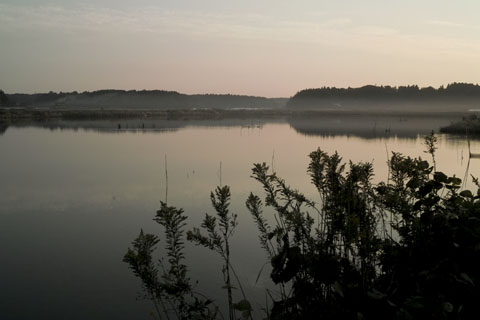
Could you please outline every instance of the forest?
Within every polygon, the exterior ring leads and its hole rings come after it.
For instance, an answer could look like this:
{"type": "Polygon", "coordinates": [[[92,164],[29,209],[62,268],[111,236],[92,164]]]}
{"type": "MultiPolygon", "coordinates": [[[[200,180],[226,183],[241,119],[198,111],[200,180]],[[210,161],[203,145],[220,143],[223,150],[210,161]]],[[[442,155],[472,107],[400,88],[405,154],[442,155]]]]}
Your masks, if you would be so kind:
{"type": "Polygon", "coordinates": [[[31,94],[10,94],[1,96],[5,99],[5,105],[12,107],[23,107],[69,109],[76,108],[82,109],[87,108],[102,109],[172,109],[213,108],[225,109],[238,108],[277,108],[285,106],[287,99],[277,98],[270,98],[241,95],[223,94],[198,94],[190,95],[179,93],[175,91],[153,90],[100,90],[91,92],[54,92],[31,94]]]}
{"type": "Polygon", "coordinates": [[[336,107],[348,106],[357,107],[363,106],[370,107],[379,104],[387,109],[390,106],[397,104],[416,104],[416,110],[429,109],[445,105],[449,111],[458,110],[458,106],[478,107],[480,100],[480,87],[478,84],[462,83],[452,83],[445,86],[441,86],[436,89],[430,86],[421,88],[417,85],[401,86],[396,87],[368,85],[357,88],[343,88],[327,87],[301,90],[297,93],[288,101],[287,106],[293,108],[307,108],[336,107]]]}

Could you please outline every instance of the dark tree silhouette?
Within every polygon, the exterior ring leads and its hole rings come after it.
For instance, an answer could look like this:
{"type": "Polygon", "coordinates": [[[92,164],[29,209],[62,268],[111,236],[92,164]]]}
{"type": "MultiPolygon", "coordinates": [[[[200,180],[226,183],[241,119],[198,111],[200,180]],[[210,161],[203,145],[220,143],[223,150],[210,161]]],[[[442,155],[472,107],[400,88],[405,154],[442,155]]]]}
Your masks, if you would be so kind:
{"type": "Polygon", "coordinates": [[[301,90],[290,99],[288,103],[288,107],[301,107],[307,102],[311,102],[317,100],[361,100],[398,102],[415,100],[426,101],[437,101],[446,99],[480,99],[480,86],[477,84],[461,83],[452,83],[445,88],[442,86],[437,89],[430,87],[421,88],[417,85],[401,86],[397,87],[368,85],[357,88],[344,88],[326,87],[301,90]]]}
{"type": "Polygon", "coordinates": [[[1,91],[0,89],[0,107],[5,107],[9,105],[9,100],[7,96],[2,89],[1,91]]]}

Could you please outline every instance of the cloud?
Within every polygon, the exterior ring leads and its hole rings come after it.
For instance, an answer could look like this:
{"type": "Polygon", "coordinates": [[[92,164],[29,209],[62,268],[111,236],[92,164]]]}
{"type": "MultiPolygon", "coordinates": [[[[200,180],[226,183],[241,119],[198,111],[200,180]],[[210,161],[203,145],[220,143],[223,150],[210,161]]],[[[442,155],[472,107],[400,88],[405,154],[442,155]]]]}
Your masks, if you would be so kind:
{"type": "MultiPolygon", "coordinates": [[[[120,37],[140,34],[144,37],[167,35],[214,39],[220,43],[224,41],[256,41],[264,43],[280,43],[285,46],[293,47],[300,43],[303,48],[309,47],[319,49],[337,48],[339,51],[352,54],[357,51],[396,55],[415,56],[427,54],[433,47],[449,54],[456,53],[478,55],[480,43],[471,39],[460,39],[446,35],[438,35],[432,36],[420,30],[414,34],[406,34],[401,28],[395,29],[382,25],[361,25],[353,21],[348,17],[336,17],[324,12],[307,13],[294,19],[266,14],[234,14],[181,10],[167,10],[160,7],[144,7],[126,10],[86,6],[69,8],[58,6],[29,6],[0,4],[0,35],[4,32],[22,30],[26,32],[48,34],[54,32],[80,35],[86,32],[102,35],[116,35],[120,37]]],[[[429,20],[427,24],[461,28],[464,25],[447,21],[429,20]]]]}
{"type": "Polygon", "coordinates": [[[348,26],[352,22],[347,18],[337,18],[319,14],[308,18],[289,19],[282,17],[257,14],[229,14],[211,13],[183,10],[166,10],[159,7],[139,8],[126,11],[116,9],[87,6],[72,8],[56,6],[28,6],[0,4],[0,28],[4,31],[60,32],[61,33],[90,32],[107,33],[111,32],[128,34],[137,33],[176,34],[210,37],[219,37],[231,39],[239,39],[287,41],[310,41],[307,39],[317,39],[319,33],[327,33],[331,30],[348,26]]]}
{"type": "Polygon", "coordinates": [[[452,21],[436,20],[429,20],[425,22],[427,23],[426,24],[438,26],[453,27],[465,27],[465,25],[460,23],[450,22],[452,21]]]}
{"type": "Polygon", "coordinates": [[[327,20],[321,23],[323,27],[336,27],[347,26],[352,24],[352,20],[349,18],[335,18],[333,19],[327,20]]]}
{"type": "Polygon", "coordinates": [[[379,26],[365,25],[367,26],[363,26],[355,27],[354,30],[356,33],[365,35],[370,36],[392,36],[398,33],[398,31],[392,28],[382,27],[384,26],[379,26]]]}

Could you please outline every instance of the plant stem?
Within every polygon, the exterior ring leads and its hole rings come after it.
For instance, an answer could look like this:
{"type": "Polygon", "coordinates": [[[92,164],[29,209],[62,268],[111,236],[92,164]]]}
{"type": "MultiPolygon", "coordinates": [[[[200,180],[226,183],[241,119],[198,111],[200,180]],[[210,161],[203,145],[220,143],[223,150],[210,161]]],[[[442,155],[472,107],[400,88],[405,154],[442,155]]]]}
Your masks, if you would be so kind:
{"type": "Polygon", "coordinates": [[[167,202],[168,198],[168,176],[167,159],[167,154],[165,154],[165,158],[164,162],[165,166],[165,177],[166,181],[165,198],[165,203],[169,203],[167,202]]]}

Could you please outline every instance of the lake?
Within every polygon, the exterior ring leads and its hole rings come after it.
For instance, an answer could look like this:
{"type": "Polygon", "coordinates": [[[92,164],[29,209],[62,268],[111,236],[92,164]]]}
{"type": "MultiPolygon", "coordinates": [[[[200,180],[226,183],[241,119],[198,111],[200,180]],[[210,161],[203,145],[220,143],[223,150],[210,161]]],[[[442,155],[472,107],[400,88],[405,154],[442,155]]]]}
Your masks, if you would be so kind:
{"type": "MultiPolygon", "coordinates": [[[[357,117],[317,119],[300,119],[192,121],[157,121],[153,120],[52,122],[4,127],[0,136],[0,252],[2,259],[0,266],[0,319],[152,319],[148,312],[154,308],[149,302],[139,299],[140,283],[121,259],[141,228],[146,232],[160,234],[162,228],[152,220],[161,200],[166,198],[165,164],[168,172],[168,204],[183,208],[189,217],[189,226],[199,226],[205,212],[213,213],[208,194],[220,183],[232,187],[231,210],[239,215],[239,225],[234,236],[232,258],[248,295],[261,306],[264,300],[264,289],[269,283],[266,271],[256,283],[257,274],[267,258],[258,244],[257,231],[243,203],[251,191],[263,196],[260,186],[249,176],[254,162],[266,162],[293,187],[299,189],[314,200],[318,200],[306,171],[309,161],[308,154],[318,148],[330,153],[337,151],[345,161],[374,161],[375,182],[387,179],[387,155],[394,151],[431,160],[423,144],[423,135],[451,122],[447,117],[428,118],[386,117],[372,118],[357,117]]],[[[199,280],[198,290],[215,298],[220,305],[226,303],[221,291],[222,281],[220,260],[205,249],[186,244],[191,280],[199,280]]],[[[468,145],[464,137],[438,135],[437,166],[440,171],[463,178],[468,164],[468,145]]],[[[469,164],[469,174],[480,177],[480,160],[472,159],[469,164]]],[[[480,152],[480,140],[471,140],[471,151],[480,152]]],[[[472,187],[470,179],[466,186],[472,187]]]]}

